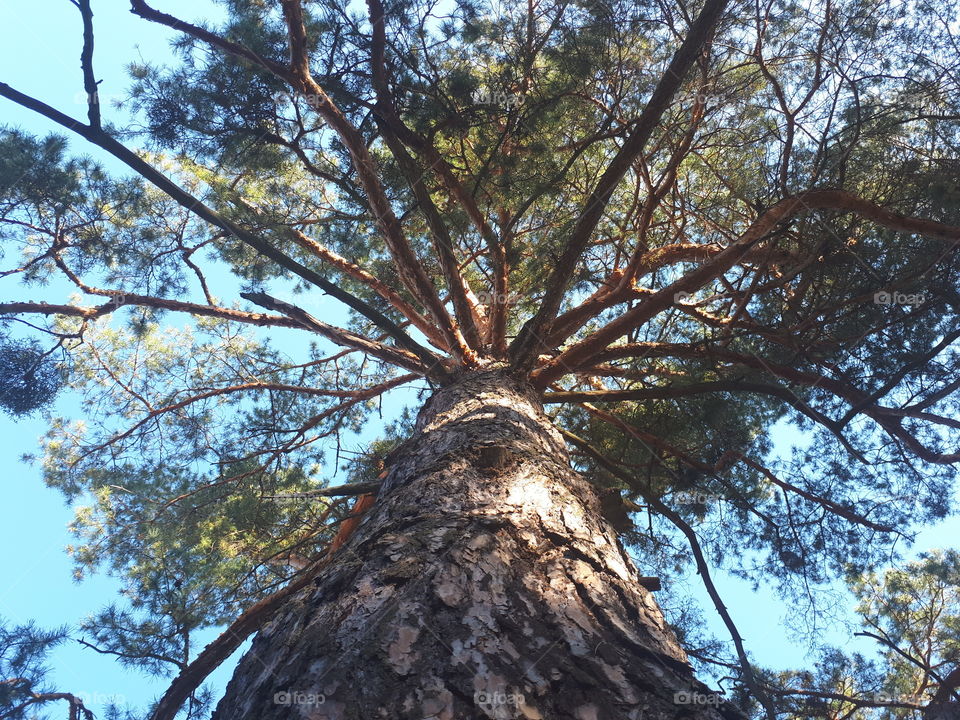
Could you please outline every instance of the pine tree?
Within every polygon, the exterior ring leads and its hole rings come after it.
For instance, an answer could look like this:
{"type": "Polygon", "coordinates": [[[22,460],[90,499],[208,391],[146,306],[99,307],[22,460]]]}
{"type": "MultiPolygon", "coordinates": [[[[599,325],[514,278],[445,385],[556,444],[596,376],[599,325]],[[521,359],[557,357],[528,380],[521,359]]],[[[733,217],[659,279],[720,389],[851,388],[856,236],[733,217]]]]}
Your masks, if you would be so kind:
{"type": "MultiPolygon", "coordinates": [[[[60,125],[66,135],[41,138],[11,128],[0,133],[0,207],[6,288],[21,280],[20,298],[0,303],[14,362],[4,376],[3,407],[37,410],[64,384],[83,401],[84,418],[52,417],[41,455],[45,480],[76,505],[76,573],[106,570],[124,579],[124,597],[79,627],[82,641],[148,673],[176,675],[151,720],[204,716],[212,700],[200,685],[248,636],[257,635],[212,716],[217,720],[288,718],[574,718],[578,720],[764,717],[826,717],[878,708],[896,718],[955,712],[956,655],[927,656],[922,677],[896,657],[914,638],[913,620],[875,602],[868,588],[907,582],[873,574],[918,525],[946,516],[957,461],[960,215],[956,3],[922,0],[902,9],[861,0],[792,3],[567,1],[517,4],[375,0],[346,8],[333,0],[230,1],[221,24],[198,24],[133,0],[132,13],[175,36],[175,62],[131,64],[127,122],[100,103],[91,0],[77,0],[86,119],[76,118],[0,81],[0,96],[60,125]],[[775,587],[799,611],[816,618],[818,588],[848,577],[863,600],[864,618],[883,627],[890,668],[874,673],[861,659],[826,654],[815,691],[802,675],[757,669],[712,579],[717,567],[775,587]],[[417,388],[420,402],[347,463],[348,483],[333,484],[320,471],[348,437],[379,423],[381,402],[417,388]],[[671,581],[695,568],[730,634],[730,644],[708,637],[696,610],[671,581]],[[126,176],[68,151],[67,136],[98,149],[131,171],[126,176]],[[774,433],[789,423],[807,442],[791,456],[772,453],[774,433]],[[875,692],[919,683],[923,702],[909,706],[875,692]],[[198,652],[197,633],[227,626],[220,638],[198,652]],[[727,692],[713,691],[697,677],[723,679],[727,692]]],[[[23,718],[31,686],[2,678],[4,691],[21,693],[0,718],[23,718]]]]}

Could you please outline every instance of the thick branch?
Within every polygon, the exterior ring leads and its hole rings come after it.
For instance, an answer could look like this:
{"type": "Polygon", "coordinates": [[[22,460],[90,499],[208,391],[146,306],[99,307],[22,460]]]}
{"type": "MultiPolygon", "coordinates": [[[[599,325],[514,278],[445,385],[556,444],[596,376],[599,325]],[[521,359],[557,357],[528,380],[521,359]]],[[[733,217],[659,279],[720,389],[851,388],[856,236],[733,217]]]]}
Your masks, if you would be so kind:
{"type": "Polygon", "coordinates": [[[451,348],[462,346],[464,342],[440,300],[435,287],[408,242],[381,183],[376,163],[369,151],[365,139],[310,74],[303,12],[299,0],[282,0],[282,7],[288,30],[291,54],[290,78],[294,88],[303,95],[306,102],[337,134],[349,153],[359,180],[366,194],[368,203],[393,259],[400,279],[411,293],[422,302],[446,337],[451,348]]]}
{"type": "Polygon", "coordinates": [[[957,667],[946,676],[941,682],[931,701],[931,704],[948,702],[950,699],[948,696],[952,695],[956,701],[960,701],[960,693],[957,692],[957,688],[960,687],[960,667],[957,667]]]}
{"type": "Polygon", "coordinates": [[[319,334],[339,345],[360,350],[385,361],[429,377],[436,377],[438,372],[444,372],[438,357],[433,366],[424,367],[415,356],[409,354],[352,332],[348,330],[327,324],[315,318],[301,308],[277,299],[263,292],[241,293],[241,297],[261,306],[281,313],[295,320],[303,327],[319,334]]]}
{"type": "Polygon", "coordinates": [[[960,243],[960,228],[933,221],[900,215],[843,191],[835,190],[818,190],[807,192],[782,200],[762,214],[734,243],[710,260],[664,288],[654,293],[636,307],[568,348],[532,375],[536,384],[544,387],[566,373],[571,368],[580,366],[619,338],[639,327],[664,310],[674,305],[678,293],[693,293],[728,270],[779,224],[803,213],[819,209],[841,210],[856,213],[894,230],[921,234],[948,242],[954,246],[960,243]]]}
{"type": "Polygon", "coordinates": [[[289,257],[258,236],[238,226],[188,193],[132,151],[99,129],[88,126],[25,94],[14,89],[7,84],[0,82],[0,95],[38,113],[82,137],[111,154],[197,216],[228,233],[308,282],[318,287],[355,310],[388,333],[402,346],[418,357],[426,367],[439,367],[437,357],[413,340],[395,323],[373,307],[289,257]]]}
{"type": "MultiPolygon", "coordinates": [[[[608,278],[605,284],[578,305],[559,315],[552,324],[543,344],[551,348],[558,347],[569,337],[585,324],[605,310],[630,300],[642,297],[631,280],[671,264],[683,262],[697,262],[712,259],[725,249],[716,244],[671,243],[638,255],[634,267],[625,271],[617,271],[608,278]]],[[[801,260],[787,251],[779,251],[759,245],[745,253],[740,262],[755,261],[770,267],[801,260]]]]}
{"type": "Polygon", "coordinates": [[[413,192],[426,219],[449,291],[456,317],[462,328],[465,339],[471,348],[479,351],[481,343],[476,324],[475,311],[468,299],[469,289],[459,269],[449,232],[423,181],[425,169],[418,167],[393,129],[400,121],[388,86],[385,56],[386,43],[384,10],[379,0],[368,0],[369,16],[373,31],[371,58],[373,84],[377,95],[376,114],[386,142],[413,192]]]}
{"type": "Polygon", "coordinates": [[[69,705],[69,720],[79,720],[82,713],[84,720],[94,720],[94,714],[84,706],[82,699],[70,693],[52,692],[50,693],[32,693],[29,699],[13,707],[7,712],[0,713],[0,720],[17,717],[22,717],[21,713],[31,706],[64,699],[69,705]]]}
{"type": "Polygon", "coordinates": [[[224,632],[208,645],[174,680],[159,702],[150,720],[173,720],[186,700],[218,666],[222,663],[252,634],[269,621],[276,612],[284,606],[290,597],[309,584],[318,573],[329,564],[330,558],[324,556],[304,570],[301,575],[279,590],[257,602],[237,618],[224,632]]]}
{"type": "Polygon", "coordinates": [[[516,366],[529,367],[535,359],[548,326],[556,316],[568,284],[585,249],[601,219],[615,189],[645,146],[684,79],[713,33],[728,0],[707,0],[702,11],[691,25],[687,36],[675,54],[638,119],[636,125],[597,183],[573,229],[565,248],[547,282],[538,312],[523,327],[511,347],[511,359],[516,366]]]}
{"type": "Polygon", "coordinates": [[[90,0],[77,0],[78,7],[81,13],[83,25],[83,45],[81,53],[81,67],[83,75],[83,82],[88,108],[88,115],[89,123],[92,128],[100,128],[101,123],[100,106],[98,91],[98,86],[93,69],[94,37],[92,19],[93,15],[90,4],[90,0]]]}
{"type": "MultiPolygon", "coordinates": [[[[368,0],[368,13],[373,32],[372,54],[373,78],[378,101],[376,107],[386,139],[394,155],[403,167],[405,155],[412,162],[403,145],[413,149],[437,176],[455,201],[461,206],[480,233],[486,245],[494,272],[493,294],[490,304],[491,315],[490,338],[496,353],[505,350],[505,316],[509,269],[504,247],[480,210],[474,198],[456,177],[449,165],[432,144],[409,128],[398,115],[387,83],[385,61],[386,38],[384,9],[380,0],[368,0]]],[[[446,230],[428,195],[421,197],[425,192],[422,179],[425,170],[412,166],[403,170],[410,181],[415,175],[417,187],[413,188],[431,226],[431,231],[441,230],[437,240],[441,244],[449,244],[446,230]]],[[[452,257],[445,260],[443,255],[445,251],[442,247],[438,250],[442,263],[447,262],[452,265],[452,257]]],[[[454,285],[463,283],[463,279],[452,281],[448,278],[452,294],[454,285]]],[[[462,300],[465,307],[457,312],[463,313],[467,305],[468,292],[462,300]]],[[[464,332],[470,331],[465,324],[464,332]]]]}

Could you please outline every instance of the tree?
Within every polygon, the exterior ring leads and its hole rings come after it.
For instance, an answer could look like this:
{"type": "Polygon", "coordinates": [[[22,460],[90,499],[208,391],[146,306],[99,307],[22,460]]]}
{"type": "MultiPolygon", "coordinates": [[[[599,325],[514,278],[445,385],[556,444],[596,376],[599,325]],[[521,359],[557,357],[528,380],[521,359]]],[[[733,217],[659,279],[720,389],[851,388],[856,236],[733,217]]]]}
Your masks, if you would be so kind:
{"type": "Polygon", "coordinates": [[[860,715],[885,720],[904,718],[944,719],[956,716],[960,673],[956,668],[958,624],[960,605],[957,589],[958,553],[954,550],[921,553],[919,560],[886,571],[882,574],[863,573],[851,579],[860,604],[858,612],[866,629],[858,634],[876,641],[883,650],[882,667],[858,654],[847,656],[836,648],[825,649],[816,673],[794,672],[779,678],[780,684],[790,688],[780,692],[792,700],[786,704],[788,718],[833,718],[860,715]]]}
{"type": "MultiPolygon", "coordinates": [[[[76,0],[82,32],[81,76],[88,103],[84,122],[2,82],[0,95],[47,118],[129,168],[129,178],[68,154],[64,139],[6,130],[0,151],[4,240],[16,258],[3,275],[37,287],[57,277],[82,295],[70,301],[11,299],[0,312],[70,351],[69,385],[85,399],[85,423],[54,417],[43,449],[45,479],[77,503],[78,573],[105,567],[126,580],[126,604],[107,608],[83,627],[84,642],[149,672],[177,674],[151,717],[200,716],[202,679],[253,633],[258,633],[213,718],[359,717],[694,718],[777,717],[796,711],[794,676],[756,669],[710,575],[717,566],[776,587],[815,623],[819,585],[880,567],[917,525],[946,515],[957,460],[959,175],[956,155],[960,101],[953,3],[923,0],[903,9],[860,0],[783,3],[568,1],[511,5],[368,0],[364,8],[328,1],[226,2],[223,23],[202,25],[132,0],[135,15],[175,31],[178,64],[133,63],[127,127],[105,124],[95,67],[91,1],[76,0]],[[325,456],[374,417],[380,399],[404,386],[420,387],[423,404],[348,463],[349,482],[335,487],[316,473],[325,456]],[[732,648],[710,639],[668,580],[692,564],[731,634],[732,648]],[[789,422],[809,443],[792,457],[771,455],[771,432],[789,422]],[[346,306],[340,319],[309,312],[320,293],[346,306]],[[191,643],[198,630],[226,625],[228,630],[199,654],[191,643]],[[695,680],[691,662],[731,686],[724,696],[695,680]],[[671,609],[669,625],[652,594],[660,586],[671,609]]],[[[948,702],[953,669],[940,665],[922,681],[938,703],[948,702]]]]}

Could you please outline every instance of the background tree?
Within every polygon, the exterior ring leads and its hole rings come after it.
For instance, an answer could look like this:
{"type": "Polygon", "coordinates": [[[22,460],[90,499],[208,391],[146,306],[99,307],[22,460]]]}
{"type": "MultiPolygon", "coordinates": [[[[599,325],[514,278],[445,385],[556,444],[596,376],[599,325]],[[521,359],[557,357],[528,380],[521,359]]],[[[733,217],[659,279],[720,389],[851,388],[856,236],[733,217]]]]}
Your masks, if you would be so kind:
{"type": "MultiPolygon", "coordinates": [[[[83,397],[85,419],[52,418],[42,458],[46,480],[77,504],[77,572],[105,568],[125,579],[125,599],[82,627],[84,641],[148,672],[178,674],[152,717],[206,712],[199,684],[246,636],[263,628],[214,717],[287,717],[293,701],[333,717],[672,717],[795,716],[798,676],[756,671],[710,576],[722,566],[753,582],[772,582],[816,631],[824,585],[841,576],[860,576],[865,619],[882,627],[891,662],[883,688],[919,687],[923,701],[950,705],[956,655],[911,652],[915,634],[894,603],[871,604],[871,574],[919,524],[946,516],[956,461],[959,213],[957,120],[960,116],[954,3],[921,1],[908,7],[847,0],[808,4],[553,2],[518,5],[406,2],[229,2],[222,26],[196,24],[133,0],[133,13],[176,32],[177,65],[132,64],[128,127],[109,125],[99,99],[90,1],[78,0],[85,122],[1,82],[0,95],[53,121],[130,168],[127,178],[67,153],[65,140],[7,129],[0,140],[0,205],[9,283],[50,288],[44,298],[0,303],[9,321],[70,352],[69,386],[83,397]],[[332,488],[316,469],[375,414],[381,399],[407,384],[430,400],[349,465],[350,483],[332,488]],[[687,600],[670,595],[669,579],[693,563],[731,634],[732,648],[701,636],[687,600]],[[792,458],[771,456],[771,429],[787,420],[810,441],[792,458]],[[728,703],[693,680],[687,658],[728,685],[728,703]],[[646,589],[664,585],[684,652],[646,589]],[[308,312],[321,292],[347,306],[337,319],[308,312]],[[200,653],[192,641],[198,630],[230,624],[226,633],[200,653]],[[922,677],[909,674],[894,646],[925,664],[922,677]],[[54,297],[65,281],[79,297],[54,297]]],[[[858,713],[863,662],[832,655],[818,669],[835,717],[858,713]]],[[[40,406],[56,383],[21,362],[3,392],[25,410],[40,406]]],[[[921,712],[894,699],[873,700],[885,712],[921,712]]],[[[38,361],[50,347],[16,345],[38,361]]]]}
{"type": "Polygon", "coordinates": [[[866,573],[852,579],[854,593],[860,601],[858,609],[864,628],[859,634],[876,641],[883,650],[881,663],[867,660],[859,653],[847,656],[837,648],[825,648],[815,673],[804,671],[788,673],[779,677],[783,696],[791,699],[792,708],[786,716],[792,718],[834,718],[862,716],[872,718],[948,718],[956,714],[960,673],[956,670],[958,613],[957,551],[937,551],[921,554],[920,559],[881,573],[866,573]]]}

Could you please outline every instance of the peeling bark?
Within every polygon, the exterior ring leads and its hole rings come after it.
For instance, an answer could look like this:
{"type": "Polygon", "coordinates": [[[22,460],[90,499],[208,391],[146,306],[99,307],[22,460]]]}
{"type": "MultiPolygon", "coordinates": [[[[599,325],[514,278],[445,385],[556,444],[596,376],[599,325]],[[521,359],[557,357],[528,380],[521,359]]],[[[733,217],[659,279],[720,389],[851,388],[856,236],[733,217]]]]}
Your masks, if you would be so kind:
{"type": "Polygon", "coordinates": [[[600,500],[588,482],[572,470],[563,440],[547,418],[533,388],[499,371],[474,372],[435,394],[420,412],[414,435],[394,453],[377,503],[331,565],[261,632],[240,664],[213,720],[425,718],[504,718],[597,720],[691,718],[710,720],[740,717],[731,707],[713,705],[716,696],[694,679],[685,654],[600,511],[600,500]]]}

